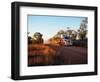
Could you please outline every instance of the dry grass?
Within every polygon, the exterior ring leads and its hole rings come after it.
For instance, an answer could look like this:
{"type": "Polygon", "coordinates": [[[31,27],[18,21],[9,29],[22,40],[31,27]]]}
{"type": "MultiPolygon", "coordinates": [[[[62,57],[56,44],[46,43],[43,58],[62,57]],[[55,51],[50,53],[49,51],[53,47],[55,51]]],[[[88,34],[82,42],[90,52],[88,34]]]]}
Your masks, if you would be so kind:
{"type": "Polygon", "coordinates": [[[39,64],[41,63],[42,64],[52,64],[53,60],[54,56],[55,58],[56,51],[49,47],[49,46],[43,44],[39,44],[31,45],[33,44],[29,45],[28,46],[28,55],[29,59],[28,64],[31,65],[32,65],[36,64],[34,65],[39,64]]]}

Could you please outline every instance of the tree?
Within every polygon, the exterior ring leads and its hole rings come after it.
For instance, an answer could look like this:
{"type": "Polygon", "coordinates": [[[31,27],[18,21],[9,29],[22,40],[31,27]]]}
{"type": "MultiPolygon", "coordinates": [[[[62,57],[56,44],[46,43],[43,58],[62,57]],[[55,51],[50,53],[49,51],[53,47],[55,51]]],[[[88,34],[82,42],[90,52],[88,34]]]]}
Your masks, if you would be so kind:
{"type": "Polygon", "coordinates": [[[70,37],[72,37],[72,31],[74,31],[69,28],[71,27],[67,27],[67,30],[65,32],[66,35],[70,37]]]}
{"type": "Polygon", "coordinates": [[[61,30],[57,32],[57,35],[60,35],[66,33],[62,30],[61,30]]]}
{"type": "Polygon", "coordinates": [[[30,32],[26,33],[28,34],[28,44],[32,44],[32,38],[33,37],[29,36],[30,32]]]}
{"type": "Polygon", "coordinates": [[[88,24],[87,19],[86,17],[83,21],[82,19],[82,22],[81,22],[79,30],[78,30],[80,38],[83,40],[85,37],[86,39],[87,31],[87,22],[88,24]]]}
{"type": "Polygon", "coordinates": [[[42,37],[43,36],[40,32],[36,32],[36,34],[35,32],[32,39],[32,43],[35,44],[43,44],[44,41],[42,37]]]}
{"type": "Polygon", "coordinates": [[[74,30],[72,30],[71,36],[72,40],[76,40],[77,32],[74,30]]]}
{"type": "Polygon", "coordinates": [[[28,44],[32,44],[32,39],[29,35],[28,38],[28,44]]]}

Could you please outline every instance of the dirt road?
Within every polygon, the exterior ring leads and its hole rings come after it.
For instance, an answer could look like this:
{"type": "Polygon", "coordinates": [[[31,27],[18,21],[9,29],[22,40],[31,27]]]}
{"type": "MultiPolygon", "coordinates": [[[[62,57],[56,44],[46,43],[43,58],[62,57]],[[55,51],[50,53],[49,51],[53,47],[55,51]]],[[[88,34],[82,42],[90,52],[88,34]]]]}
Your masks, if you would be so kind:
{"type": "Polygon", "coordinates": [[[65,46],[58,46],[54,45],[56,46],[52,45],[47,45],[50,47],[54,49],[54,51],[55,49],[57,53],[57,57],[55,59],[55,65],[58,64],[56,65],[63,64],[63,65],[66,64],[64,65],[69,64],[87,64],[87,48],[78,47],[72,46],[67,47],[65,46]]]}

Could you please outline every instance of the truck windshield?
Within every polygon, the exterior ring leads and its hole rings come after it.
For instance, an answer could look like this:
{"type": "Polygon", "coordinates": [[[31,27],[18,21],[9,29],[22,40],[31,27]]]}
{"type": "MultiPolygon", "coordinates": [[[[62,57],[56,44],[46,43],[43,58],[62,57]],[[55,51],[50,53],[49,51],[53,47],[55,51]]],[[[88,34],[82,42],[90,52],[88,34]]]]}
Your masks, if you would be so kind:
{"type": "Polygon", "coordinates": [[[71,39],[69,37],[65,36],[64,39],[71,39]]]}

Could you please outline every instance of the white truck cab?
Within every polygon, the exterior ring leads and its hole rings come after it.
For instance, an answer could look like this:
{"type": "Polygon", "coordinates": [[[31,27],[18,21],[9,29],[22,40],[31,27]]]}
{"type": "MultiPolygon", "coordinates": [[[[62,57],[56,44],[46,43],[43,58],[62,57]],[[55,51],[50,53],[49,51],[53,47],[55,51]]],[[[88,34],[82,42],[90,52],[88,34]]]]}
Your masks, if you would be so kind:
{"type": "Polygon", "coordinates": [[[72,40],[69,36],[65,35],[61,35],[61,39],[63,40],[65,46],[68,46],[73,45],[73,41],[72,40]]]}

